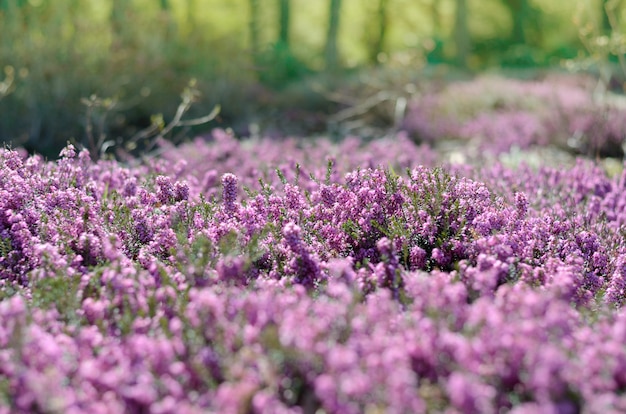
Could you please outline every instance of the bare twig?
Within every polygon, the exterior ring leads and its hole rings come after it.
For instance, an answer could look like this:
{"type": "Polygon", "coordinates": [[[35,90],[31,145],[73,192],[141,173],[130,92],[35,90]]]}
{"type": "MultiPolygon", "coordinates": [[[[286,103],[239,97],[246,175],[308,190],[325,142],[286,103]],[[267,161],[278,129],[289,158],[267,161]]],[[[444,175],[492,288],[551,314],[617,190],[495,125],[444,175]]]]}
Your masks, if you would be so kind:
{"type": "Polygon", "coordinates": [[[357,104],[358,100],[353,97],[343,94],[330,91],[320,84],[317,83],[312,85],[312,89],[316,92],[323,96],[323,97],[329,101],[345,105],[350,106],[357,104]]]}
{"type": "Polygon", "coordinates": [[[101,99],[94,94],[87,98],[82,98],[81,101],[87,108],[86,117],[86,125],[85,127],[89,150],[92,157],[94,159],[100,158],[105,153],[106,149],[102,150],[106,141],[106,116],[116,107],[117,101],[110,98],[101,99]],[[95,122],[98,130],[98,136],[97,141],[94,135],[94,118],[97,118],[95,122]],[[101,108],[105,110],[100,114],[96,113],[101,108]]]}
{"type": "Polygon", "coordinates": [[[14,84],[15,70],[12,66],[7,66],[4,68],[5,76],[5,80],[0,83],[0,99],[6,96],[12,92],[14,84]]]}
{"type": "MultiPolygon", "coordinates": [[[[181,127],[187,131],[189,127],[207,123],[216,118],[220,111],[220,106],[216,105],[209,114],[201,117],[186,120],[182,119],[197,99],[199,92],[195,86],[195,80],[191,80],[188,86],[181,95],[181,101],[172,120],[166,124],[161,114],[153,115],[151,119],[151,124],[138,132],[125,142],[125,151],[132,151],[137,148],[139,141],[147,141],[144,151],[150,153],[156,144],[176,128],[181,127]]],[[[103,157],[107,150],[116,145],[115,141],[107,139],[105,131],[107,114],[117,106],[117,102],[111,99],[101,99],[92,94],[89,98],[84,98],[80,101],[87,107],[86,132],[87,142],[92,158],[97,159],[103,157]],[[104,113],[100,114],[97,119],[98,136],[96,140],[94,132],[94,118],[98,108],[104,108],[104,113]]],[[[119,154],[123,155],[123,149],[119,154]]]]}
{"type": "Polygon", "coordinates": [[[626,60],[624,56],[626,52],[626,41],[620,30],[617,20],[615,11],[618,5],[618,0],[609,0],[605,5],[606,12],[612,32],[613,48],[612,52],[617,56],[620,67],[624,75],[626,75],[626,60]]]}
{"type": "Polygon", "coordinates": [[[216,105],[213,109],[208,115],[201,117],[183,121],[179,119],[176,124],[176,125],[172,125],[172,121],[171,125],[173,126],[166,131],[165,128],[162,135],[164,135],[168,132],[175,127],[190,126],[194,126],[204,124],[209,122],[214,119],[219,113],[221,109],[220,105],[216,105]]]}
{"type": "Polygon", "coordinates": [[[337,113],[331,117],[331,120],[338,122],[340,122],[356,116],[363,115],[369,112],[373,108],[383,102],[388,100],[393,99],[393,95],[386,91],[380,91],[373,96],[369,97],[361,103],[355,106],[347,108],[337,113]]]}

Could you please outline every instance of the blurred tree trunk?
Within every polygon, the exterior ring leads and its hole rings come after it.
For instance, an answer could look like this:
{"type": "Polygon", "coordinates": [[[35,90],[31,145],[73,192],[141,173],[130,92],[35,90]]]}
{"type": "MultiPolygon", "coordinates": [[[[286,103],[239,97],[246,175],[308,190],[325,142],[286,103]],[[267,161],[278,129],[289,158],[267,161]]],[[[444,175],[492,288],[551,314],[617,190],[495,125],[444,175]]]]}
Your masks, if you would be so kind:
{"type": "Polygon", "coordinates": [[[330,0],[329,17],[328,29],[325,48],[325,56],[326,70],[331,71],[336,71],[339,67],[338,36],[340,24],[341,0],[330,0]]]}
{"type": "Polygon", "coordinates": [[[376,16],[377,30],[375,39],[371,48],[370,47],[369,59],[370,63],[376,65],[380,63],[379,56],[385,52],[385,44],[388,22],[388,0],[379,0],[376,16]]]}
{"type": "Polygon", "coordinates": [[[165,39],[169,41],[176,32],[176,23],[172,14],[171,7],[169,0],[159,0],[161,13],[164,20],[165,28],[165,39]]]}
{"type": "Polygon", "coordinates": [[[432,0],[429,4],[430,4],[429,11],[430,9],[430,16],[433,23],[433,32],[434,36],[441,36],[441,14],[439,6],[440,6],[440,2],[436,0],[432,0]]]}
{"type": "Polygon", "coordinates": [[[612,30],[609,15],[609,13],[613,12],[609,8],[611,5],[611,0],[602,0],[601,3],[602,11],[601,9],[602,23],[602,32],[606,34],[610,33],[612,30]]]}
{"type": "Polygon", "coordinates": [[[195,0],[187,0],[186,3],[186,13],[187,11],[186,19],[186,23],[188,27],[189,28],[188,33],[194,33],[196,28],[196,23],[195,14],[197,9],[195,0]]]}
{"type": "Polygon", "coordinates": [[[4,18],[2,23],[6,26],[2,28],[5,33],[8,31],[12,31],[20,27],[24,23],[22,14],[19,9],[25,4],[25,0],[0,0],[0,13],[2,13],[4,18]]]}
{"type": "Polygon", "coordinates": [[[603,34],[610,35],[613,30],[613,28],[619,24],[619,17],[621,9],[622,0],[602,0],[601,3],[602,10],[601,11],[602,21],[602,25],[601,29],[603,34]]]}
{"type": "Polygon", "coordinates": [[[250,50],[253,62],[257,66],[260,53],[260,33],[259,16],[259,12],[260,0],[249,0],[249,6],[250,18],[249,22],[250,50]]]}
{"type": "Polygon", "coordinates": [[[515,2],[519,4],[519,8],[513,9],[511,11],[513,19],[512,39],[513,43],[520,44],[526,43],[526,36],[524,28],[525,15],[524,8],[526,1],[522,0],[518,2],[515,2]]]}
{"type": "Polygon", "coordinates": [[[112,45],[113,49],[119,49],[122,45],[123,34],[125,31],[125,8],[126,0],[112,0],[112,6],[109,19],[112,33],[113,39],[112,45]]]}
{"type": "Polygon", "coordinates": [[[123,0],[112,0],[112,5],[110,15],[110,23],[114,32],[115,33],[119,33],[123,29],[124,23],[125,6],[124,5],[126,2],[123,0]]]}
{"type": "Polygon", "coordinates": [[[456,61],[459,66],[463,68],[467,68],[467,62],[471,47],[470,35],[468,25],[468,15],[467,0],[456,0],[455,24],[454,31],[454,38],[456,49],[456,61]]]}
{"type": "Polygon", "coordinates": [[[513,25],[510,38],[512,43],[517,44],[522,44],[526,43],[526,38],[525,25],[530,7],[528,0],[505,0],[504,3],[509,10],[512,19],[513,25]]]}
{"type": "Polygon", "coordinates": [[[290,23],[291,17],[290,0],[279,0],[279,27],[278,42],[281,48],[287,50],[290,46],[290,23]]]}
{"type": "Polygon", "coordinates": [[[27,2],[27,0],[0,0],[0,10],[8,10],[12,7],[20,8],[24,6],[27,2]]]}

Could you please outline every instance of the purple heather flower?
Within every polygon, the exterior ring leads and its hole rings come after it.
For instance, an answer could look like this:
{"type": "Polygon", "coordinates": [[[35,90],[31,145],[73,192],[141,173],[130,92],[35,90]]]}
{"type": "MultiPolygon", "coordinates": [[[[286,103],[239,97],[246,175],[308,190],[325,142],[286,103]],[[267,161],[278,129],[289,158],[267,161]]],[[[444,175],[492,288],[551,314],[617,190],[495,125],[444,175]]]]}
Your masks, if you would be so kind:
{"type": "Polygon", "coordinates": [[[126,197],[130,197],[135,195],[137,191],[137,180],[135,177],[131,177],[127,179],[124,182],[122,194],[126,197]]]}
{"type": "Polygon", "coordinates": [[[312,287],[314,283],[318,280],[321,275],[320,268],[316,258],[310,253],[306,245],[302,240],[301,228],[293,222],[288,222],[283,229],[283,235],[286,243],[292,252],[293,255],[289,263],[289,268],[296,276],[296,282],[301,283],[306,286],[312,287]]]}
{"type": "Polygon", "coordinates": [[[23,164],[21,157],[17,151],[7,150],[3,150],[0,154],[1,158],[3,159],[4,163],[10,170],[19,171],[23,164]]]}
{"type": "Polygon", "coordinates": [[[376,265],[375,270],[378,280],[378,285],[381,287],[385,287],[391,289],[394,299],[399,299],[399,289],[402,288],[404,283],[400,274],[400,266],[397,258],[392,248],[391,240],[383,236],[376,245],[381,257],[381,262],[376,265]]]}
{"type": "Polygon", "coordinates": [[[151,251],[160,256],[164,257],[168,256],[171,252],[176,247],[177,243],[176,233],[170,228],[166,228],[158,231],[155,235],[153,240],[150,243],[151,251]]]}
{"type": "Polygon", "coordinates": [[[82,309],[87,319],[90,323],[94,324],[98,321],[102,321],[106,313],[106,309],[107,305],[105,301],[95,300],[89,297],[83,301],[82,305],[82,309]]]}
{"type": "Polygon", "coordinates": [[[425,250],[418,246],[411,247],[409,261],[411,265],[411,270],[415,270],[424,269],[426,265],[427,255],[425,250]]]}
{"type": "Polygon", "coordinates": [[[354,260],[350,257],[345,258],[334,258],[328,261],[326,265],[328,270],[329,275],[332,280],[339,280],[343,281],[347,284],[350,285],[355,282],[356,278],[356,273],[354,269],[354,260]]]}
{"type": "MultiPolygon", "coordinates": [[[[356,414],[370,409],[388,412],[494,412],[512,410],[523,412],[626,411],[626,399],[619,395],[626,386],[626,274],[623,226],[626,222],[626,176],[611,178],[592,162],[582,161],[572,167],[555,168],[454,166],[447,173],[417,165],[433,152],[419,150],[410,142],[347,140],[339,145],[264,140],[247,146],[225,132],[216,132],[208,144],[204,138],[171,149],[159,159],[129,169],[110,161],[90,162],[84,152],[53,162],[0,149],[0,374],[7,386],[0,385],[0,401],[9,401],[16,411],[201,413],[246,410],[275,412],[324,411],[356,414]],[[414,168],[410,179],[389,183],[390,174],[375,164],[414,168]],[[296,160],[303,162],[299,181],[285,185],[269,171],[278,166],[289,183],[296,181],[296,160]],[[337,154],[331,174],[320,162],[331,152],[337,154]],[[237,234],[233,250],[222,249],[225,234],[237,234]],[[401,281],[403,301],[399,304],[393,288],[401,281]],[[251,188],[251,194],[237,194],[238,184],[251,188]],[[219,200],[218,177],[223,177],[223,202],[219,200]]],[[[519,122],[509,122],[516,128],[502,136],[530,136],[519,122]]],[[[514,100],[505,95],[504,106],[518,111],[519,90],[514,100]]],[[[465,113],[453,130],[477,117],[465,113]]]]}
{"type": "Polygon", "coordinates": [[[208,170],[204,175],[201,181],[202,191],[206,193],[210,189],[215,186],[217,182],[218,172],[215,170],[208,170]]]}
{"type": "Polygon", "coordinates": [[[158,201],[162,204],[169,204],[174,197],[174,189],[170,177],[164,176],[156,176],[157,193],[157,197],[158,201]]]}
{"type": "Polygon", "coordinates": [[[333,205],[335,201],[335,195],[333,191],[332,187],[323,184],[320,190],[320,193],[322,201],[325,205],[329,207],[333,205]]]}
{"type": "Polygon", "coordinates": [[[225,173],[222,177],[221,181],[223,190],[222,194],[224,205],[225,211],[232,214],[235,210],[235,204],[237,196],[237,188],[238,180],[236,175],[229,173],[225,173]]]}
{"type": "Polygon", "coordinates": [[[174,200],[177,201],[184,201],[188,199],[189,195],[189,187],[187,183],[181,182],[176,182],[174,185],[174,200]]]}
{"type": "Polygon", "coordinates": [[[438,266],[443,268],[449,264],[449,259],[441,248],[434,248],[431,254],[432,258],[438,266]]]}
{"type": "Polygon", "coordinates": [[[226,283],[242,286],[246,284],[245,263],[241,257],[236,257],[234,258],[227,258],[219,260],[216,266],[217,275],[220,280],[226,283]]]}
{"type": "Polygon", "coordinates": [[[496,394],[496,390],[491,386],[484,383],[477,378],[472,378],[472,376],[458,372],[453,372],[448,379],[446,389],[452,405],[455,408],[460,412],[470,414],[474,413],[479,414],[491,412],[495,412],[493,405],[496,394]]]}
{"type": "Polygon", "coordinates": [[[289,209],[293,211],[299,211],[303,206],[303,197],[301,196],[299,188],[293,185],[286,184],[284,189],[285,193],[285,198],[286,204],[289,209]]]}
{"type": "Polygon", "coordinates": [[[291,250],[300,255],[304,248],[301,239],[301,228],[293,222],[289,222],[284,226],[283,231],[283,235],[287,244],[291,250]]]}
{"type": "Polygon", "coordinates": [[[143,210],[135,210],[132,212],[132,216],[134,223],[134,231],[136,235],[137,239],[140,243],[145,244],[151,241],[154,235],[154,231],[152,227],[148,224],[149,219],[143,210]]]}
{"type": "Polygon", "coordinates": [[[592,265],[595,270],[601,274],[605,274],[609,263],[609,259],[607,255],[603,253],[597,251],[593,253],[591,261],[592,265]]]}
{"type": "Polygon", "coordinates": [[[76,155],[76,149],[74,145],[70,144],[67,145],[67,146],[62,149],[59,155],[63,158],[74,158],[76,155]]]}
{"type": "Polygon", "coordinates": [[[608,302],[621,306],[626,302],[626,255],[620,255],[616,261],[615,270],[610,279],[605,295],[608,302]]]}
{"type": "Polygon", "coordinates": [[[525,218],[527,214],[529,205],[528,200],[526,196],[523,192],[518,192],[516,193],[515,194],[515,204],[517,215],[519,219],[525,218]]]}

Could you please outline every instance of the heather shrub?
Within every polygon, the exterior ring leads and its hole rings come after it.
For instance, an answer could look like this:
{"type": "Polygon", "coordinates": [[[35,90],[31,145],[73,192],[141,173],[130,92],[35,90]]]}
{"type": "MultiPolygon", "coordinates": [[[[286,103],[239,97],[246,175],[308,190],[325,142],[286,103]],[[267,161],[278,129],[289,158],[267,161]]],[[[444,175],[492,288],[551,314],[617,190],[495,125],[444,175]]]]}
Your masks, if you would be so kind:
{"type": "Polygon", "coordinates": [[[524,149],[534,146],[554,145],[580,154],[619,157],[623,155],[622,144],[626,135],[626,125],[624,121],[624,108],[618,95],[599,100],[595,99],[590,81],[555,76],[540,80],[526,81],[484,76],[471,81],[451,83],[440,91],[430,92],[414,100],[409,107],[403,125],[404,129],[418,141],[436,144],[440,139],[451,138],[473,142],[482,150],[498,153],[509,151],[513,146],[524,149]]]}
{"type": "Polygon", "coordinates": [[[404,412],[535,412],[540,411],[603,412],[622,408],[624,317],[624,173],[610,177],[593,162],[581,159],[571,167],[457,166],[434,166],[433,153],[400,135],[395,141],[361,143],[355,139],[336,144],[321,140],[315,148],[299,141],[238,140],[218,129],[211,136],[179,147],[168,147],[162,157],[129,163],[90,160],[88,151],[67,146],[55,162],[7,149],[0,152],[0,362],[0,408],[6,412],[216,412],[357,413],[373,411],[404,412]]]}

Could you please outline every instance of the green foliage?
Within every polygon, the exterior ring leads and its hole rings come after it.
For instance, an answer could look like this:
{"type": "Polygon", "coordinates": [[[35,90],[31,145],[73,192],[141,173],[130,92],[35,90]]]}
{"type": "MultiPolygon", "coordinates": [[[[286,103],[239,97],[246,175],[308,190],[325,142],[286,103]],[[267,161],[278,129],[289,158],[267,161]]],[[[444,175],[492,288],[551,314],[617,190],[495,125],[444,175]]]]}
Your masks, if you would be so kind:
{"type": "Polygon", "coordinates": [[[49,309],[55,308],[59,313],[61,320],[71,324],[76,324],[80,321],[76,311],[81,308],[80,298],[78,294],[80,282],[80,275],[71,276],[62,274],[59,271],[57,274],[33,280],[32,287],[32,308],[49,309]]]}
{"type": "MultiPolygon", "coordinates": [[[[91,4],[66,0],[57,2],[33,2],[0,14],[3,35],[0,39],[0,60],[5,66],[6,77],[0,88],[3,92],[0,107],[3,117],[0,127],[0,135],[18,145],[41,151],[54,157],[69,138],[81,143],[90,133],[97,142],[105,132],[108,139],[128,138],[151,124],[150,117],[156,113],[164,113],[169,119],[176,110],[176,97],[185,86],[185,82],[196,74],[203,75],[199,88],[207,98],[189,113],[194,116],[217,103],[214,99],[216,88],[227,89],[223,85],[232,81],[218,76],[225,68],[218,68],[214,63],[218,58],[199,53],[186,43],[189,39],[173,36],[163,29],[163,20],[156,10],[132,2],[124,3],[123,17],[110,18],[105,2],[91,4]]],[[[245,78],[241,77],[236,81],[245,84],[245,78]]],[[[242,63],[233,57],[232,64],[242,63]]]]}
{"type": "Polygon", "coordinates": [[[301,79],[313,73],[311,69],[301,60],[286,45],[279,42],[270,46],[257,58],[258,76],[261,82],[274,88],[281,88],[287,86],[288,83],[301,79]]]}
{"type": "MultiPolygon", "coordinates": [[[[106,143],[118,145],[148,128],[164,128],[177,111],[176,100],[188,79],[197,78],[196,88],[203,95],[186,114],[192,119],[207,114],[217,103],[222,105],[221,126],[245,127],[263,111],[275,117],[272,106],[277,101],[271,89],[287,93],[283,106],[288,109],[308,104],[319,106],[311,95],[289,96],[292,86],[324,68],[324,45],[329,19],[328,2],[291,1],[290,26],[279,31],[289,42],[278,40],[279,15],[276,2],[251,2],[245,0],[196,2],[177,0],[162,2],[144,0],[88,2],[69,0],[46,1],[0,0],[0,63],[5,76],[0,76],[0,137],[17,145],[55,157],[68,140],[96,147],[106,143]],[[255,13],[246,13],[252,3],[258,5],[255,13]]],[[[359,68],[373,63],[419,70],[425,63],[450,64],[456,60],[452,35],[455,24],[455,4],[452,0],[437,2],[433,1],[387,0],[381,21],[380,3],[345,0],[341,2],[341,18],[337,36],[338,62],[346,68],[359,68]]],[[[571,3],[563,0],[541,4],[528,2],[531,12],[523,23],[530,43],[512,48],[508,35],[513,24],[506,1],[468,2],[469,34],[474,45],[468,63],[472,70],[492,65],[517,66],[558,64],[561,57],[570,57],[581,48],[571,23],[571,3]]],[[[623,47],[623,24],[616,20],[611,35],[605,35],[611,46],[609,55],[616,58],[623,47]]],[[[203,130],[197,125],[187,125],[180,131],[183,137],[203,130]]]]}
{"type": "Polygon", "coordinates": [[[0,257],[2,257],[6,258],[10,254],[13,249],[12,244],[10,237],[0,237],[0,257]]]}
{"type": "Polygon", "coordinates": [[[611,79],[616,72],[613,67],[617,63],[622,74],[626,77],[626,34],[626,30],[620,20],[618,5],[619,1],[615,0],[602,1],[603,8],[599,8],[602,15],[601,19],[596,18],[593,12],[586,3],[580,3],[574,21],[579,31],[579,37],[587,52],[587,56],[581,56],[577,59],[568,61],[570,69],[593,68],[599,72],[599,79],[598,92],[605,92],[609,86],[611,79]],[[603,23],[597,23],[600,19],[603,23]]]}

